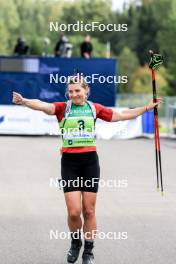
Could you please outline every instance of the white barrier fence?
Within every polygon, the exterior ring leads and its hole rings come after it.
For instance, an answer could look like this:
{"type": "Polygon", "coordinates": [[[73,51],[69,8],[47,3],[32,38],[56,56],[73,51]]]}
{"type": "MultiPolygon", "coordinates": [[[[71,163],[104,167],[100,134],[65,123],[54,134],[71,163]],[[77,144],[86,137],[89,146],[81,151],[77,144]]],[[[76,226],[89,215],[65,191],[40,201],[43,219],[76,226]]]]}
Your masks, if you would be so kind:
{"type": "MultiPolygon", "coordinates": [[[[0,105],[0,134],[9,135],[60,135],[59,126],[56,117],[47,115],[40,111],[35,111],[23,106],[10,106],[0,105]]],[[[142,135],[142,120],[141,116],[132,120],[120,122],[107,122],[97,119],[96,126],[96,134],[97,138],[105,139],[109,139],[116,138],[125,139],[137,137],[142,135]]],[[[116,108],[118,112],[122,109],[116,108]]]]}

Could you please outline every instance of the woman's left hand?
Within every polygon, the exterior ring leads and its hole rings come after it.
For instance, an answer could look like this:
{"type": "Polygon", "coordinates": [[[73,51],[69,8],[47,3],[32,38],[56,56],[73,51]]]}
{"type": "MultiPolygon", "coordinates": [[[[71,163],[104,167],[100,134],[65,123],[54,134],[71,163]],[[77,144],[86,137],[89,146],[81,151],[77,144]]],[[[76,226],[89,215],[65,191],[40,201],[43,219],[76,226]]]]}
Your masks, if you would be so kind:
{"type": "Polygon", "coordinates": [[[149,111],[153,110],[155,106],[158,107],[162,102],[163,104],[163,99],[162,98],[158,98],[157,97],[156,102],[155,104],[152,99],[149,104],[146,106],[146,110],[149,111]]]}

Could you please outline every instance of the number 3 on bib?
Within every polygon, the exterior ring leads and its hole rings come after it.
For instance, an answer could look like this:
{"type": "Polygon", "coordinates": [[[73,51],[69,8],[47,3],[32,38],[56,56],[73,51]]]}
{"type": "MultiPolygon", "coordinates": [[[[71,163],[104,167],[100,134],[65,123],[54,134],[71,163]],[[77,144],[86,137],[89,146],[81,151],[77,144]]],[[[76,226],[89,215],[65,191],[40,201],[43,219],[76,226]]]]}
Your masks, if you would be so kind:
{"type": "Polygon", "coordinates": [[[79,128],[79,130],[84,130],[85,128],[85,121],[83,120],[78,120],[79,128]]]}

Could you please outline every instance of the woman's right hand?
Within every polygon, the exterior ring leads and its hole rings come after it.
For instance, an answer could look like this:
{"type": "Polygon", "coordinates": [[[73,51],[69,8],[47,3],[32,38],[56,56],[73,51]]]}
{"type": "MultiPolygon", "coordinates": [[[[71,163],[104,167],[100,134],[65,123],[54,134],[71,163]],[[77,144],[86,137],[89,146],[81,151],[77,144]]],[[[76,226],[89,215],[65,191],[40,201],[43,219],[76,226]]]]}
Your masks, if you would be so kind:
{"type": "Polygon", "coordinates": [[[14,92],[13,93],[13,101],[12,99],[13,103],[17,104],[22,105],[24,101],[24,99],[21,94],[14,92]]]}

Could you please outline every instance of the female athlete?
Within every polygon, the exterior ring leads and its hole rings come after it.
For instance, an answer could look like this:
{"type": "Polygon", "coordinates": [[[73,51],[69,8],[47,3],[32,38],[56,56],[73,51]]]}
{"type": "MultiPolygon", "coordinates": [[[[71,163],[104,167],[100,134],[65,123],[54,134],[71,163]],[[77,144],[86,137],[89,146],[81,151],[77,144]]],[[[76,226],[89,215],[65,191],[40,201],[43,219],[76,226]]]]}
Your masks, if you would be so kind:
{"type": "Polygon", "coordinates": [[[98,184],[100,176],[100,172],[99,159],[96,151],[95,124],[97,118],[110,122],[114,122],[133,119],[143,114],[144,112],[152,110],[155,106],[157,107],[163,101],[159,98],[156,103],[151,102],[145,106],[127,110],[120,112],[115,111],[100,104],[91,102],[87,100],[90,92],[90,89],[83,77],[78,78],[70,78],[67,87],[66,93],[68,98],[67,102],[61,102],[47,103],[39,100],[23,98],[20,94],[13,92],[13,103],[26,106],[32,109],[42,111],[49,115],[56,115],[62,134],[63,144],[61,150],[61,175],[64,182],[64,193],[68,214],[68,224],[71,235],[71,246],[67,255],[67,263],[74,263],[77,261],[82,244],[82,238],[84,238],[84,248],[82,258],[82,264],[93,264],[95,263],[93,251],[96,232],[97,229],[96,222],[95,208],[98,189],[98,184]],[[83,227],[84,236],[80,233],[83,227]],[[84,222],[82,221],[81,214],[82,213],[84,222]]]}

